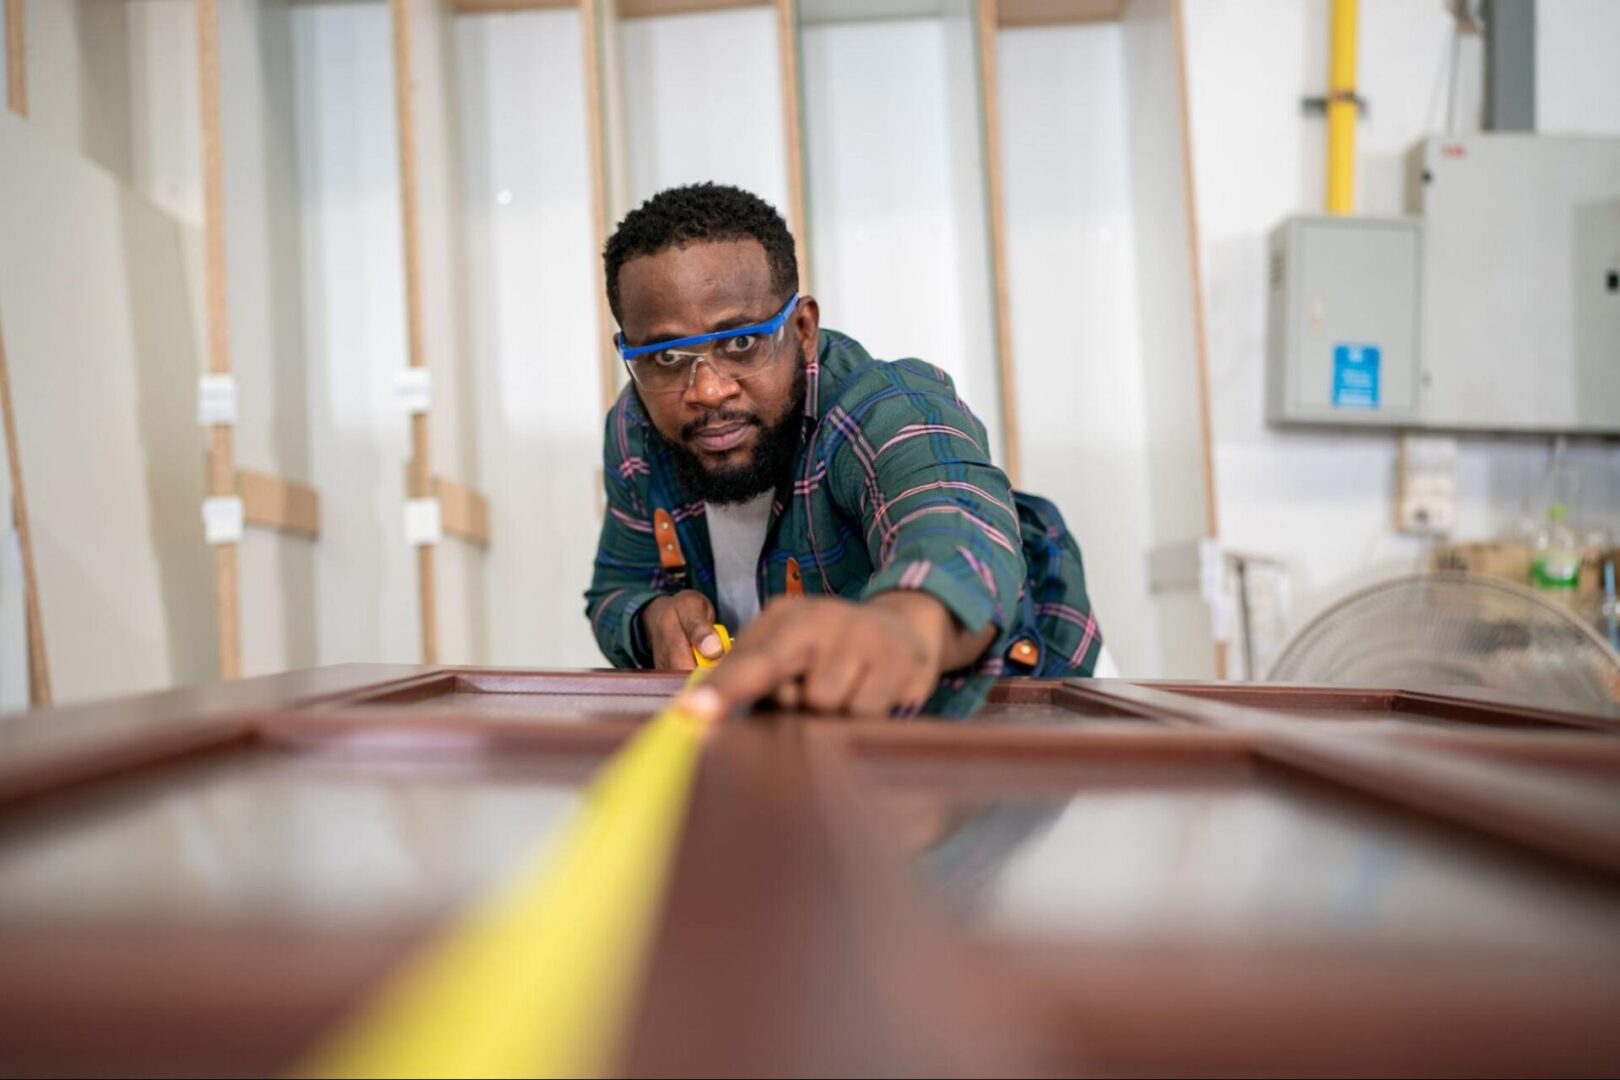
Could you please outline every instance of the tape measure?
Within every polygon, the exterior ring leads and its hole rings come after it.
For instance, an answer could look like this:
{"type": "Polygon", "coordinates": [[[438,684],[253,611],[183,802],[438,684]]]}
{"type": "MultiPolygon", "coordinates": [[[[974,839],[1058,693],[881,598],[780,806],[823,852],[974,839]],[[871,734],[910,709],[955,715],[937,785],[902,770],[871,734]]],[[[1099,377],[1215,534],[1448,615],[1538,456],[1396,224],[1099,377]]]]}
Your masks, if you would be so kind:
{"type": "MultiPolygon", "coordinates": [[[[602,768],[555,857],[537,852],[507,886],[427,948],[301,1069],[301,1075],[343,1077],[603,1076],[612,1066],[617,1037],[639,981],[710,723],[671,706],[658,715],[602,768]]],[[[709,664],[704,664],[687,683],[699,680],[709,664]]],[[[729,651],[729,634],[715,627],[729,651]]]]}

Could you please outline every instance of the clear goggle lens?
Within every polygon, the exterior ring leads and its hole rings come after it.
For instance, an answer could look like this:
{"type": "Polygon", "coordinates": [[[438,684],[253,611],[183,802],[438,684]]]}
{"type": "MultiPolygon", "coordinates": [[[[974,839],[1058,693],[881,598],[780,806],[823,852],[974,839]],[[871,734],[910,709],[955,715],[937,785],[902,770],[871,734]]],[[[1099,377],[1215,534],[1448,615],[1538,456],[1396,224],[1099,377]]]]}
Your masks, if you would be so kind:
{"type": "Polygon", "coordinates": [[[669,349],[648,353],[625,362],[638,386],[653,392],[665,392],[686,389],[693,384],[698,361],[707,361],[715,375],[732,380],[741,380],[768,368],[775,359],[780,342],[785,335],[785,326],[779,326],[773,333],[746,332],[717,340],[695,348],[669,349]]]}

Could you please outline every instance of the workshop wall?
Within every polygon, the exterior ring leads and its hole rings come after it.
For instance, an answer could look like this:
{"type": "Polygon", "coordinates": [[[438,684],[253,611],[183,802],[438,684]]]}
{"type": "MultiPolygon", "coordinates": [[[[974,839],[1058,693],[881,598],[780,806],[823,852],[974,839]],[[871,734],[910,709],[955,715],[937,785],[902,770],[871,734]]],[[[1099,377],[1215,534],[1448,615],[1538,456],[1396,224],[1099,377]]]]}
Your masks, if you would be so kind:
{"type": "Polygon", "coordinates": [[[312,389],[310,408],[312,476],[323,496],[323,527],[316,554],[318,596],[317,651],[322,663],[367,657],[397,662],[419,657],[413,551],[403,543],[404,466],[409,454],[406,418],[393,404],[394,380],[407,358],[401,219],[390,32],[386,5],[372,3],[294,8],[298,151],[303,204],[305,350],[312,389]]]}
{"type": "MultiPolygon", "coordinates": [[[[191,222],[142,196],[137,186],[147,147],[138,121],[150,88],[138,41],[144,15],[165,5],[153,0],[126,7],[79,0],[28,0],[30,120],[4,116],[7,196],[0,276],[0,318],[6,335],[41,594],[51,595],[42,614],[59,702],[152,689],[212,678],[215,627],[208,555],[198,521],[204,441],[191,415],[200,353],[200,234],[191,222]]],[[[0,708],[17,708],[28,701],[26,638],[22,619],[23,577],[18,540],[7,515],[0,587],[0,708]]]]}
{"type": "MultiPolygon", "coordinates": [[[[27,669],[28,659],[26,601],[26,583],[20,541],[15,529],[0,530],[0,714],[26,709],[29,703],[27,669]]],[[[12,506],[13,493],[8,454],[4,440],[0,438],[0,506],[12,506]]]]}
{"type": "Polygon", "coordinates": [[[622,85],[623,137],[619,151],[624,155],[628,182],[626,211],[666,187],[705,180],[736,184],[761,196],[786,213],[788,194],[780,62],[774,9],[769,6],[627,19],[618,24],[618,68],[622,85]]]}
{"type": "MultiPolygon", "coordinates": [[[[208,679],[212,673],[214,627],[208,555],[196,515],[203,494],[199,444],[190,398],[198,363],[186,269],[196,260],[196,234],[128,190],[111,174],[10,113],[0,113],[0,174],[6,178],[8,197],[0,201],[0,251],[28,255],[0,260],[0,300],[13,395],[29,506],[47,639],[64,643],[50,655],[63,701],[133,692],[208,679]]],[[[15,702],[26,668],[26,651],[8,631],[3,673],[7,699],[15,702]]],[[[16,564],[8,553],[6,593],[17,587],[16,564]]]]}
{"type": "Polygon", "coordinates": [[[1016,392],[1023,442],[1025,487],[1057,502],[1082,547],[1092,599],[1110,650],[1125,672],[1161,671],[1156,610],[1145,574],[1143,553],[1153,545],[1146,455],[1147,423],[1137,272],[1136,210],[1128,132],[1123,26],[1112,24],[1001,30],[998,39],[1011,321],[1018,376],[1016,392]]]}
{"type": "MultiPolygon", "coordinates": [[[[220,0],[219,23],[228,307],[232,364],[242,403],[235,429],[235,453],[239,467],[308,481],[310,475],[308,382],[303,349],[302,191],[298,171],[292,20],[290,8],[244,0],[220,0]]],[[[133,0],[123,6],[128,88],[105,83],[92,100],[108,111],[108,100],[122,103],[129,134],[127,181],[137,191],[200,235],[203,207],[195,3],[190,0],[133,0]]],[[[315,549],[309,540],[250,528],[239,546],[243,672],[256,675],[316,663],[315,549]]],[[[81,22],[75,37],[86,41],[119,33],[94,3],[81,6],[81,19],[94,10],[96,23],[81,22]]],[[[189,279],[200,356],[204,338],[202,267],[198,265],[189,279]]],[[[195,432],[199,462],[207,447],[201,430],[195,432]]]]}
{"type": "Polygon", "coordinates": [[[482,662],[514,665],[599,666],[603,661],[583,617],[583,593],[590,580],[600,514],[602,416],[598,359],[602,350],[595,306],[601,265],[595,249],[580,19],[575,11],[546,11],[462,19],[457,26],[469,308],[477,410],[470,430],[475,432],[481,487],[490,496],[493,542],[483,557],[486,586],[482,662]]]}
{"type": "MultiPolygon", "coordinates": [[[[807,187],[809,280],[827,319],[883,356],[918,355],[950,372],[1004,454],[1000,393],[1009,393],[1022,447],[1023,487],[1055,499],[1079,537],[1110,650],[1127,675],[1212,676],[1216,650],[1198,589],[1153,589],[1149,554],[1197,543],[1212,515],[1227,546],[1281,559],[1292,585],[1291,626],[1357,584],[1419,567],[1426,543],[1394,532],[1395,436],[1271,430],[1262,419],[1266,233],[1283,217],[1322,205],[1323,125],[1298,105],[1326,84],[1328,0],[1184,0],[1196,231],[1188,221],[1172,0],[1132,0],[1119,22],[995,31],[1013,385],[1001,387],[971,5],[962,0],[896,4],[800,0],[803,177],[790,171],[780,32],[771,6],[605,22],[605,162],[592,163],[582,24],[574,9],[455,16],[441,3],[412,4],[426,356],[433,376],[432,471],[489,496],[492,542],[487,552],[448,537],[436,549],[441,660],[555,667],[601,663],[580,613],[600,516],[601,339],[593,165],[604,165],[610,219],[666,185],[709,177],[749,186],[790,214],[795,179],[807,187]],[[1211,388],[1215,505],[1205,500],[1190,252],[1200,252],[1211,388]]],[[[239,551],[244,672],[348,661],[420,659],[415,555],[402,534],[409,429],[393,389],[408,356],[400,187],[389,4],[219,0],[232,357],[243,403],[235,434],[238,465],[313,484],[324,507],[318,541],[250,528],[239,551]]],[[[201,185],[194,0],[28,0],[31,113],[18,153],[67,155],[102,209],[129,203],[180,238],[161,282],[75,232],[63,254],[107,270],[104,295],[166,312],[180,331],[160,370],[112,343],[72,338],[99,365],[57,424],[102,425],[156,377],[176,398],[93,448],[142,461],[143,516],[59,519],[149,551],[140,567],[114,562],[131,598],[157,598],[131,649],[77,631],[105,609],[86,592],[42,582],[60,701],[147,688],[212,674],[213,584],[197,518],[205,435],[191,421],[193,379],[202,357],[201,185]]],[[[1445,4],[1362,0],[1359,211],[1401,212],[1404,152],[1426,131],[1478,128],[1483,66],[1477,37],[1454,43],[1445,4]]],[[[1538,4],[1538,115],[1542,131],[1620,135],[1620,5],[1600,0],[1538,4]]],[[[1459,536],[1490,537],[1538,511],[1549,440],[1465,435],[1459,441],[1459,536]]],[[[1620,530],[1620,446],[1575,440],[1567,455],[1582,484],[1575,515],[1620,530]]],[[[21,619],[14,537],[0,548],[0,710],[23,701],[21,619]]],[[[29,494],[45,524],[85,493],[29,458],[29,494]]],[[[49,354],[24,319],[13,332],[14,283],[0,299],[14,369],[49,354]]],[[[34,384],[20,412],[68,408],[34,384]]],[[[29,264],[7,250],[4,268],[16,282],[29,264]]]]}
{"type": "MultiPolygon", "coordinates": [[[[1327,0],[1191,4],[1186,5],[1191,115],[1214,417],[1215,467],[1222,538],[1231,547],[1281,558],[1288,565],[1294,603],[1286,621],[1296,627],[1331,600],[1371,581],[1424,568],[1427,541],[1394,531],[1397,437],[1388,433],[1272,430],[1263,419],[1267,234],[1284,216],[1322,209],[1325,124],[1301,113],[1300,98],[1323,93],[1328,55],[1327,0]]],[[[1362,0],[1359,88],[1371,107],[1358,128],[1358,213],[1403,213],[1404,153],[1426,133],[1445,130],[1452,21],[1443,5],[1394,0],[1362,0]]],[[[1559,42],[1558,61],[1537,64],[1538,111],[1545,130],[1610,133],[1620,124],[1620,93],[1592,94],[1617,79],[1614,57],[1620,54],[1620,6],[1558,2],[1536,5],[1542,49],[1559,42]]],[[[1495,537],[1526,514],[1539,514],[1550,439],[1472,435],[1458,439],[1458,537],[1495,537]]],[[[1571,441],[1567,459],[1581,477],[1580,498],[1571,515],[1620,529],[1620,447],[1611,441],[1571,441]]],[[[1454,106],[1458,130],[1479,130],[1483,97],[1480,38],[1461,39],[1454,106]]]]}
{"type": "Polygon", "coordinates": [[[1550,134],[1620,135],[1620,63],[1615,62],[1620,46],[1620,5],[1607,0],[1556,0],[1537,5],[1536,40],[1536,110],[1538,131],[1550,134]]]}
{"type": "Polygon", "coordinates": [[[805,134],[813,284],[823,306],[823,322],[858,338],[874,356],[890,360],[915,355],[945,370],[988,431],[994,457],[1004,461],[995,355],[993,303],[984,217],[986,203],[973,74],[974,54],[965,13],[952,10],[947,17],[806,22],[801,32],[804,62],[805,134]]]}
{"type": "MultiPolygon", "coordinates": [[[[239,549],[244,673],[350,660],[416,660],[420,654],[413,551],[402,540],[407,427],[392,388],[407,354],[391,33],[385,0],[335,4],[226,0],[219,2],[231,351],[242,402],[236,433],[238,465],[312,484],[322,496],[322,535],[315,541],[249,528],[239,549]]],[[[599,326],[579,15],[566,10],[455,18],[441,5],[412,5],[426,352],[434,378],[433,471],[489,495],[494,542],[486,553],[447,538],[436,551],[442,660],[544,665],[598,663],[594,645],[576,621],[599,520],[599,326]]],[[[889,20],[860,5],[809,4],[800,32],[812,276],[829,318],[884,356],[919,355],[951,372],[1003,453],[985,171],[971,4],[956,0],[889,20]]],[[[707,176],[740,183],[791,209],[778,28],[770,8],[611,21],[604,78],[611,217],[663,186],[707,176]],[[705,54],[733,57],[723,76],[674,62],[702,42],[705,54]]],[[[1040,334],[1046,300],[1014,299],[1027,391],[1009,390],[1035,411],[1023,434],[1040,458],[1025,486],[1057,498],[1083,536],[1111,643],[1132,672],[1162,666],[1154,603],[1143,603],[1140,544],[1152,539],[1144,483],[1120,464],[1144,452],[1148,420],[1134,397],[1143,377],[1130,337],[1165,315],[1132,299],[1128,207],[1096,211],[1117,222],[1126,261],[1098,265],[1117,293],[1098,292],[1084,334],[1125,343],[1112,377],[1086,378],[1092,347],[1054,351],[1040,334]],[[1115,395],[1080,435],[1072,411],[1098,393],[1115,395]],[[1117,440],[1114,457],[1094,454],[1093,438],[1117,440]],[[1092,383],[1080,397],[1039,390],[1092,383]]],[[[36,126],[51,140],[104,166],[195,234],[203,217],[194,0],[129,0],[115,20],[89,0],[55,5],[29,24],[36,126]]],[[[1096,112],[1091,96],[1123,102],[1122,31],[1108,26],[1060,31],[1114,59],[1081,75],[1065,109],[1096,112]]],[[[1014,43],[1005,63],[1011,97],[1030,106],[1065,68],[1061,51],[1047,49],[1028,73],[1014,43]]],[[[1031,267],[1047,256],[1044,213],[1069,214],[1074,202],[1047,183],[1047,206],[1023,220],[1031,267]]],[[[1119,164],[1135,150],[1116,123],[1111,152],[1084,157],[1116,194],[1129,183],[1119,164]]],[[[203,340],[201,268],[189,275],[196,354],[203,340]]],[[[156,669],[142,681],[93,689],[121,693],[170,678],[156,669]]],[[[1039,148],[1031,164],[1008,167],[1041,185],[1039,148]]],[[[177,433],[201,463],[203,432],[177,433]]],[[[53,634],[52,650],[77,650],[72,634],[53,634]]],[[[212,595],[205,564],[193,591],[212,595]]],[[[172,527],[194,527],[190,505],[172,527]]],[[[1016,162],[1024,135],[1005,140],[1016,162]]],[[[69,679],[58,699],[81,696],[69,679]]]]}
{"type": "MultiPolygon", "coordinates": [[[[289,7],[231,0],[220,8],[222,130],[224,134],[226,237],[233,365],[244,405],[237,429],[238,466],[315,483],[310,424],[311,374],[305,351],[303,188],[299,174],[294,23],[289,7]]],[[[243,671],[254,674],[317,664],[317,542],[261,529],[249,529],[242,544],[243,671]]],[[[189,26],[195,19],[187,4],[168,3],[171,18],[189,26]]],[[[183,82],[186,103],[195,102],[196,80],[183,82]]],[[[342,508],[328,502],[324,519],[332,522],[342,508]]],[[[195,110],[173,109],[166,114],[183,117],[195,110]]],[[[170,67],[177,57],[153,58],[170,67]]],[[[179,32],[162,40],[191,40],[179,32]]]]}
{"type": "MultiPolygon", "coordinates": [[[[31,120],[61,145],[91,159],[126,181],[130,179],[134,147],[127,99],[132,63],[125,12],[120,4],[89,0],[24,0],[31,120]]],[[[135,0],[142,5],[166,0],[135,0]]]]}

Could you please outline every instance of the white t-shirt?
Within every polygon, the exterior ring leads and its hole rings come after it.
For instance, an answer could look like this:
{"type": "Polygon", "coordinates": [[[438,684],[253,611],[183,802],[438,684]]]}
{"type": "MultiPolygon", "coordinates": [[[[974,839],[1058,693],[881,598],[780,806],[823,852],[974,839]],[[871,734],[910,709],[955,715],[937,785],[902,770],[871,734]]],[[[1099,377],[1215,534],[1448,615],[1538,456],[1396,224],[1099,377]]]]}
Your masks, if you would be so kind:
{"type": "Polygon", "coordinates": [[[774,492],[768,491],[748,501],[729,505],[707,504],[705,513],[715,565],[720,621],[733,636],[739,633],[759,614],[760,606],[756,575],[758,562],[768,529],[774,492]]]}

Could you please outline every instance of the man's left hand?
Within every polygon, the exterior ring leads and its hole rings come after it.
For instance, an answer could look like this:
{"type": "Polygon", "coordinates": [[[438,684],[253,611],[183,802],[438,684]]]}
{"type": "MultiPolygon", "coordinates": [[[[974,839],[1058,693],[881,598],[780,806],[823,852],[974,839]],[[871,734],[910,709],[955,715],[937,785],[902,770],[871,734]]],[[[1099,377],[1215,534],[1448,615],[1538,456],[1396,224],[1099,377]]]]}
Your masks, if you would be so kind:
{"type": "Polygon", "coordinates": [[[996,634],[993,625],[975,633],[964,630],[940,602],[924,592],[891,591],[861,603],[830,597],[799,597],[774,600],[738,640],[731,653],[700,684],[682,696],[681,706],[714,720],[770,697],[785,709],[878,718],[919,713],[943,673],[966,665],[979,657],[996,634]]]}

